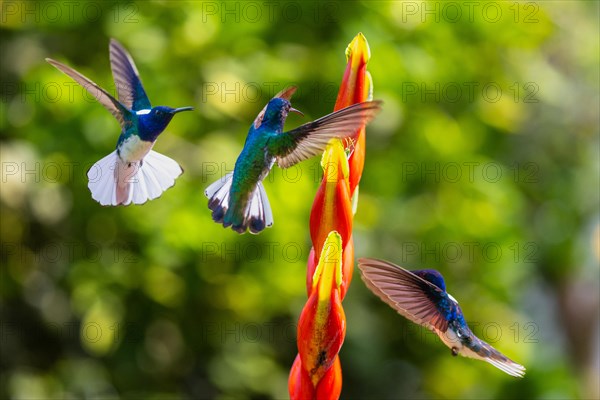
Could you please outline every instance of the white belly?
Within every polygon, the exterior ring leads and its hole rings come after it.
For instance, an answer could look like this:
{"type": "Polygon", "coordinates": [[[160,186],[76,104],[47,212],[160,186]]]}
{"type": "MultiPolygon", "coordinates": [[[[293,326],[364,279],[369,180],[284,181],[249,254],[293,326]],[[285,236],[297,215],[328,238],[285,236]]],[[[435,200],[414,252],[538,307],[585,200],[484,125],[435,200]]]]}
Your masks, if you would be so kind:
{"type": "Polygon", "coordinates": [[[154,144],[153,142],[144,141],[140,139],[140,137],[136,135],[132,135],[123,142],[120,149],[120,156],[123,161],[127,163],[135,162],[139,161],[145,157],[152,148],[154,144]]]}
{"type": "Polygon", "coordinates": [[[439,336],[445,344],[450,348],[457,348],[457,353],[464,357],[473,358],[475,359],[486,360],[485,358],[479,355],[466,346],[462,344],[459,338],[453,330],[449,329],[444,333],[439,336]]]}
{"type": "Polygon", "coordinates": [[[446,332],[442,333],[443,332],[439,332],[439,335],[442,341],[450,348],[456,347],[460,350],[463,346],[456,334],[453,330],[449,328],[446,332]]]}

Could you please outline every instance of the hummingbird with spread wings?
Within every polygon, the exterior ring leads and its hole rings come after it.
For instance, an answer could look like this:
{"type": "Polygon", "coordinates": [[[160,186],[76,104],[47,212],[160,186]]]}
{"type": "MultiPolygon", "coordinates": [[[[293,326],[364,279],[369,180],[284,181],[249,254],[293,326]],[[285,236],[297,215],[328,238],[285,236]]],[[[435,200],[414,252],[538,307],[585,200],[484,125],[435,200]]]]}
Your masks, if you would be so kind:
{"type": "Polygon", "coordinates": [[[175,184],[175,180],[183,171],[179,164],[173,160],[152,150],[158,136],[162,133],[176,113],[194,109],[190,107],[174,108],[164,106],[152,107],[143,87],[138,71],[131,56],[117,40],[111,39],[109,47],[112,72],[118,94],[118,100],[85,76],[70,67],[47,57],[46,61],[76,81],[97,99],[119,122],[121,131],[115,150],[94,164],[87,173],[88,185],[94,200],[105,206],[140,204],[158,197],[166,190],[175,184]]]}
{"type": "Polygon", "coordinates": [[[525,367],[511,360],[482,340],[476,337],[467,324],[462,311],[458,303],[446,290],[444,279],[438,271],[430,269],[410,271],[391,263],[382,260],[367,258],[362,258],[357,261],[362,274],[362,278],[366,285],[372,292],[406,318],[433,331],[451,350],[454,356],[459,355],[470,358],[486,361],[508,374],[517,377],[523,377],[525,373],[525,367]]]}
{"type": "Polygon", "coordinates": [[[381,101],[368,101],[352,105],[284,133],[283,128],[289,112],[302,113],[291,106],[290,99],[297,87],[290,87],[277,94],[263,109],[250,127],[244,147],[236,162],[233,173],[229,173],[209,186],[204,193],[209,199],[208,205],[212,212],[212,220],[241,234],[248,230],[255,235],[273,224],[272,211],[262,182],[276,161],[280,168],[287,168],[301,161],[322,153],[332,138],[349,138],[377,115],[381,108],[381,101]]]}

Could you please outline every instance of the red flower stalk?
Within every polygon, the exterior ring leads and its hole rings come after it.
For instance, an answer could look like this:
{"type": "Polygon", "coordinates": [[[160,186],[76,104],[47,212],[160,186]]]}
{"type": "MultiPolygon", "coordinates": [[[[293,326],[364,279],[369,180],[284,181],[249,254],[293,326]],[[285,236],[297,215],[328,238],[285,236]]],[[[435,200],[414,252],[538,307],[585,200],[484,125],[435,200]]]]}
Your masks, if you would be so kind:
{"type": "MultiPolygon", "coordinates": [[[[344,146],[340,140],[332,140],[323,154],[321,165],[324,171],[323,179],[313,202],[310,219],[310,232],[313,245],[308,260],[306,281],[308,298],[300,316],[297,333],[298,353],[290,372],[288,387],[291,399],[338,399],[341,392],[342,377],[340,360],[338,355],[345,337],[346,322],[342,304],[352,277],[354,252],[352,236],[352,225],[358,193],[357,189],[364,165],[365,147],[365,129],[361,128],[344,146]]],[[[347,65],[334,110],[338,110],[353,104],[369,100],[371,96],[371,78],[366,68],[370,53],[365,37],[359,33],[346,49],[347,65]]]]}

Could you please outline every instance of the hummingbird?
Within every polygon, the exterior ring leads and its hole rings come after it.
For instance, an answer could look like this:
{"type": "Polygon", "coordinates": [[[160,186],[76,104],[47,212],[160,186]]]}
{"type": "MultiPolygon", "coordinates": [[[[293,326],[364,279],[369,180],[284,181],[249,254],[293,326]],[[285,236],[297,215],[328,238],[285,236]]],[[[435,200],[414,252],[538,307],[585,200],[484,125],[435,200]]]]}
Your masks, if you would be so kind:
{"type": "Polygon", "coordinates": [[[355,104],[327,115],[289,131],[283,132],[283,127],[289,112],[302,113],[291,106],[290,99],[297,89],[293,86],[283,90],[272,98],[257,116],[250,128],[242,151],[236,161],[233,173],[229,173],[209,186],[205,191],[213,220],[242,234],[248,230],[255,235],[273,224],[272,211],[262,182],[276,162],[282,168],[287,168],[318,154],[322,153],[332,138],[347,138],[354,134],[380,111],[381,101],[369,101],[355,104]]]}
{"type": "Polygon", "coordinates": [[[175,184],[175,180],[183,171],[179,164],[173,160],[152,150],[158,136],[162,133],[176,113],[193,110],[192,107],[173,108],[165,106],[152,107],[143,87],[138,71],[131,56],[117,40],[111,38],[109,47],[111,66],[119,100],[116,99],[105,90],[77,71],[53,59],[46,58],[46,61],[76,81],[97,99],[117,119],[122,129],[114,151],[94,164],[87,172],[89,188],[93,199],[105,206],[140,204],[158,197],[166,190],[175,184]]]}
{"type": "Polygon", "coordinates": [[[444,279],[438,271],[432,269],[416,270],[410,271],[391,263],[382,260],[367,258],[362,258],[357,261],[362,274],[362,278],[368,288],[400,314],[415,323],[434,331],[451,350],[453,356],[459,355],[488,362],[506,373],[515,377],[523,377],[525,373],[525,367],[509,359],[487,343],[476,337],[467,325],[462,311],[457,301],[446,290],[444,279]]]}

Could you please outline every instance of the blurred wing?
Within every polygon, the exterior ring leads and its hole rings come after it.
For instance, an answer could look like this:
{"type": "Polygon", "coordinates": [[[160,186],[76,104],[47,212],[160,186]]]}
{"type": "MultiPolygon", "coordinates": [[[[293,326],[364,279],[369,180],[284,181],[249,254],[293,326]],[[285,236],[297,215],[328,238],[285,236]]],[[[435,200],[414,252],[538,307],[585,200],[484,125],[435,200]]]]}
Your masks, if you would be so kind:
{"type": "MultiPolygon", "coordinates": [[[[297,88],[296,86],[291,86],[291,87],[284,89],[276,94],[273,98],[281,98],[285,99],[289,101],[294,93],[296,92],[297,88]]],[[[264,114],[268,105],[268,103],[267,103],[255,119],[253,123],[255,129],[258,129],[262,123],[263,117],[264,119],[264,114]]]]}
{"type": "Polygon", "coordinates": [[[281,134],[271,138],[273,148],[278,149],[277,162],[281,168],[286,168],[306,159],[322,153],[331,139],[335,137],[344,138],[352,135],[375,117],[381,108],[381,101],[373,101],[355,104],[327,115],[312,122],[303,125],[295,129],[281,134]]]}
{"type": "Polygon", "coordinates": [[[476,337],[473,337],[473,341],[468,349],[462,349],[461,354],[467,357],[482,360],[487,362],[499,369],[512,376],[519,377],[523,377],[525,374],[525,367],[513,361],[504,355],[487,343],[476,337]]]}
{"type": "Polygon", "coordinates": [[[46,61],[73,79],[82,86],[100,102],[119,122],[124,132],[127,129],[125,116],[129,114],[129,111],[117,100],[107,92],[92,81],[75,70],[59,62],[46,57],[46,61]]]}
{"type": "Polygon", "coordinates": [[[370,290],[399,313],[414,322],[430,329],[445,332],[448,327],[448,323],[436,305],[436,300],[441,300],[447,294],[436,286],[403,268],[385,261],[366,258],[360,258],[357,263],[362,273],[362,279],[370,290]]]}
{"type": "Polygon", "coordinates": [[[132,110],[137,111],[151,108],[151,104],[145,92],[138,73],[137,69],[131,56],[117,40],[111,38],[109,49],[110,53],[111,67],[120,102],[128,108],[132,110]]]}

